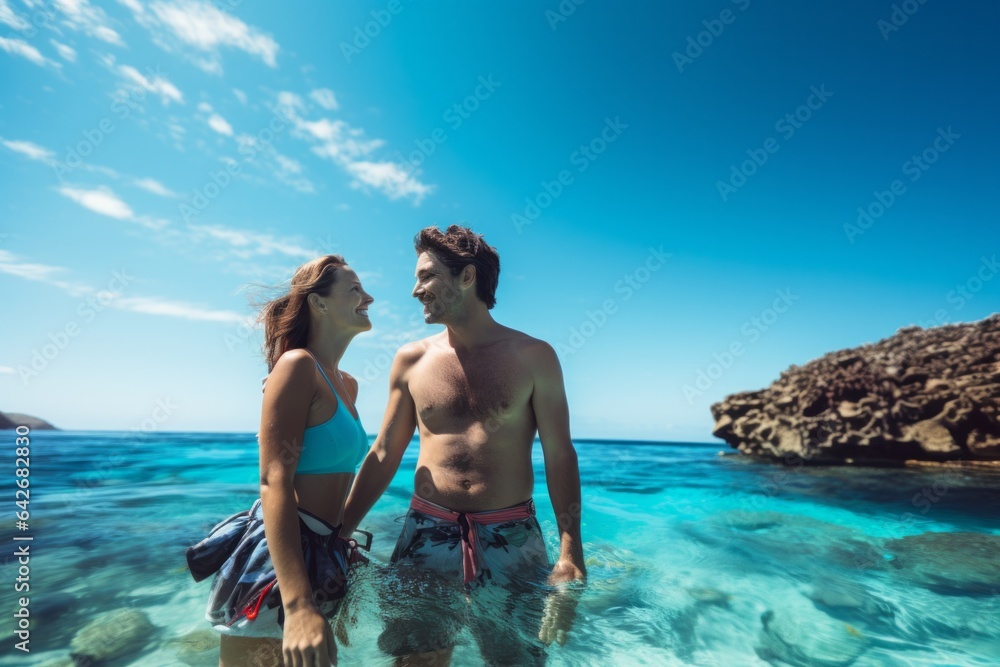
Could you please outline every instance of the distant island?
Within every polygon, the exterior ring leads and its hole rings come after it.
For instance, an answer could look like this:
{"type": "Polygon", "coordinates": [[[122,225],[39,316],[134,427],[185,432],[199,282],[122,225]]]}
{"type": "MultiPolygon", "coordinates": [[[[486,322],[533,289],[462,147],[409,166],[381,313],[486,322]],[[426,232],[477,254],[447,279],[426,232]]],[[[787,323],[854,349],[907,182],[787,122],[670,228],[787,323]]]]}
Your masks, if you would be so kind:
{"type": "Polygon", "coordinates": [[[46,421],[33,416],[17,413],[8,413],[0,412],[0,430],[13,430],[20,426],[26,426],[32,430],[60,430],[46,421]]]}
{"type": "Polygon", "coordinates": [[[872,344],[831,352],[800,367],[793,365],[767,388],[730,395],[710,407],[715,421],[713,434],[748,456],[788,463],[881,465],[926,462],[964,461],[1000,467],[1000,313],[979,321],[926,328],[912,326],[899,329],[896,334],[872,344]]]}

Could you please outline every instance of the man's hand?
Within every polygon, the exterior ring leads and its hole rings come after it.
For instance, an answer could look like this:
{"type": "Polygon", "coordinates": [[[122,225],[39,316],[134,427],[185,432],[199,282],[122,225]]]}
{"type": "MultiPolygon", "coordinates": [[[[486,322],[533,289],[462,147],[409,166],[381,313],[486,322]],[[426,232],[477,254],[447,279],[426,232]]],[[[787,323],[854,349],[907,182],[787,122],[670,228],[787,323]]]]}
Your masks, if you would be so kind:
{"type": "Polygon", "coordinates": [[[586,577],[585,571],[569,560],[559,560],[548,578],[548,584],[554,588],[547,598],[538,637],[546,646],[554,641],[561,645],[566,643],[576,615],[576,610],[586,577]]]}
{"type": "Polygon", "coordinates": [[[570,560],[560,559],[554,567],[552,572],[548,578],[547,583],[553,586],[577,580],[586,581],[586,573],[582,566],[578,566],[570,560]]]}

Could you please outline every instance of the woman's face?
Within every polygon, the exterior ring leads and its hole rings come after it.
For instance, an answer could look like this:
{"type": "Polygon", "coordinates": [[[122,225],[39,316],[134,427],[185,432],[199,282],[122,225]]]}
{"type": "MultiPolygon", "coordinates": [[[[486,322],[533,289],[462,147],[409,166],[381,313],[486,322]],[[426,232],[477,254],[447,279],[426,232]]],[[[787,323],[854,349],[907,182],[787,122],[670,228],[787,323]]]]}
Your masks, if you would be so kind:
{"type": "Polygon", "coordinates": [[[357,275],[350,267],[344,267],[337,270],[335,280],[329,295],[321,300],[328,310],[323,316],[329,318],[337,327],[357,331],[367,331],[373,327],[368,314],[368,307],[374,300],[372,296],[365,292],[357,275]]]}

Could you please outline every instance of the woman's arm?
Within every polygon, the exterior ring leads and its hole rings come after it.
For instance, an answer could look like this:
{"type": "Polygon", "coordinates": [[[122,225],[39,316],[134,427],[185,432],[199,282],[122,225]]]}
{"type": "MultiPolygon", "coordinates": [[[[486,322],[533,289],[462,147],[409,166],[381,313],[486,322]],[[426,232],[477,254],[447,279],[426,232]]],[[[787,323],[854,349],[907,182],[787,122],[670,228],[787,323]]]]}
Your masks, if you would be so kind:
{"type": "Polygon", "coordinates": [[[336,643],[330,625],[313,601],[312,590],[302,553],[297,500],[293,484],[310,405],[317,388],[313,359],[305,350],[294,350],[284,353],[275,365],[265,389],[260,434],[260,481],[265,533],[281,596],[285,616],[282,644],[284,665],[336,664],[336,643]]]}

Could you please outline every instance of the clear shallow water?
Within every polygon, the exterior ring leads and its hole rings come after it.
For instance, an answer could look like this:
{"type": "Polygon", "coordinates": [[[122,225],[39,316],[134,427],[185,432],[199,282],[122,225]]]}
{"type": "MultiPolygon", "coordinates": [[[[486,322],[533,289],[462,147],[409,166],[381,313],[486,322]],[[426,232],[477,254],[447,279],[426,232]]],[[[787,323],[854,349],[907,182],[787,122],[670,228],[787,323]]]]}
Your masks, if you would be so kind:
{"type": "MultiPolygon", "coordinates": [[[[569,644],[549,649],[550,665],[888,665],[1000,665],[1000,552],[975,541],[1000,534],[1000,474],[838,468],[784,469],[720,455],[723,445],[609,443],[578,442],[584,497],[584,538],[590,579],[569,644]],[[929,544],[904,537],[940,532],[929,544]]],[[[136,440],[130,433],[32,433],[31,570],[33,629],[31,655],[14,652],[10,614],[5,612],[0,665],[63,665],[73,635],[99,613],[124,608],[143,609],[157,628],[144,648],[111,665],[216,665],[218,646],[203,617],[209,581],[194,583],[186,569],[183,552],[224,517],[249,507],[258,494],[256,442],[251,434],[155,434],[136,440]]],[[[374,531],[373,563],[388,561],[410,493],[417,448],[412,445],[390,489],[361,526],[374,531]]],[[[373,591],[378,584],[375,567],[355,586],[357,622],[350,630],[351,646],[340,648],[340,664],[386,664],[375,645],[381,626],[373,591]]],[[[545,488],[540,448],[535,445],[536,499],[551,558],[557,553],[556,525],[545,488]]],[[[481,664],[475,643],[463,634],[453,665],[481,664]]],[[[2,567],[5,582],[14,582],[17,566],[10,558],[2,567]]],[[[13,545],[13,507],[0,538],[13,545]]],[[[5,447],[5,462],[13,468],[12,447],[5,447]]]]}

